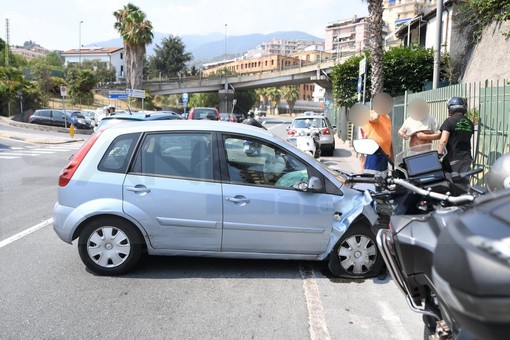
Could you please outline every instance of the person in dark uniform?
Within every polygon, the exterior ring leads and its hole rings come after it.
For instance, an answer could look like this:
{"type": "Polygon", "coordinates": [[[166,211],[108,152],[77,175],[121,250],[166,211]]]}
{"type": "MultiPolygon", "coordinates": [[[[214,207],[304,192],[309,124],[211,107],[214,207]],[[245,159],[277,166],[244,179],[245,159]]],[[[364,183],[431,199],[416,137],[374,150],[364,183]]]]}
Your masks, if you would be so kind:
{"type": "Polygon", "coordinates": [[[474,125],[472,121],[466,117],[467,107],[465,99],[460,97],[452,97],[447,104],[449,116],[443,123],[440,128],[441,134],[438,150],[438,154],[443,154],[446,148],[447,153],[445,166],[447,171],[459,173],[469,171],[473,160],[471,152],[471,141],[474,131],[474,125]]]}

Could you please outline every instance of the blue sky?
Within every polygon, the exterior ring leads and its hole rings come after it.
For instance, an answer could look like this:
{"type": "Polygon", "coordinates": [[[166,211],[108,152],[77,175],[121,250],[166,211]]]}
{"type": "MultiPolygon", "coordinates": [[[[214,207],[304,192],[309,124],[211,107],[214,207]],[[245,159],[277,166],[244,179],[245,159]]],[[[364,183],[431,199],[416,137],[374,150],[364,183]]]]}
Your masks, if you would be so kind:
{"type": "MultiPolygon", "coordinates": [[[[228,24],[227,35],[239,35],[251,33],[268,33],[278,31],[300,30],[324,38],[324,25],[335,20],[349,18],[355,15],[362,16],[367,14],[367,2],[359,0],[146,0],[133,0],[147,15],[152,22],[155,31],[174,35],[220,33],[224,33],[224,25],[228,24]]],[[[113,28],[114,21],[113,12],[129,2],[125,0],[4,0],[0,11],[1,29],[0,37],[5,40],[5,19],[10,18],[10,43],[20,45],[27,40],[32,40],[47,48],[64,50],[79,47],[79,22],[83,20],[81,27],[81,41],[83,45],[118,37],[117,32],[113,28]]]]}

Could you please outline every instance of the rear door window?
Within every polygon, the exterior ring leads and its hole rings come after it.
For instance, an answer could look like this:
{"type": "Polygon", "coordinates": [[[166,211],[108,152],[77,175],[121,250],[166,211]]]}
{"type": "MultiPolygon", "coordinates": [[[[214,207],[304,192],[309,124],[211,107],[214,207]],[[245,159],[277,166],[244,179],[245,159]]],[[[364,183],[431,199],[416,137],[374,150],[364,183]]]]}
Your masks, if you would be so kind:
{"type": "Polygon", "coordinates": [[[99,171],[119,173],[125,173],[140,135],[139,133],[132,133],[119,136],[113,141],[103,156],[98,166],[99,171]]]}
{"type": "Polygon", "coordinates": [[[191,133],[155,133],[146,135],[137,153],[133,167],[132,172],[151,176],[172,177],[209,180],[214,180],[213,169],[213,150],[212,135],[208,133],[191,133]]]}

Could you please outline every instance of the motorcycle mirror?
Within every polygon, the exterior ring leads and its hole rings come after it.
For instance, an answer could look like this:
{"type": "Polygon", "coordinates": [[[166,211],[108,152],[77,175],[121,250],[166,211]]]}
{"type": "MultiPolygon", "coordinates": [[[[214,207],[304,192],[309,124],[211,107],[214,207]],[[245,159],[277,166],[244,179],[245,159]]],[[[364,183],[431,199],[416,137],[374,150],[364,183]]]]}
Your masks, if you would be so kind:
{"type": "Polygon", "coordinates": [[[359,139],[353,141],[353,147],[357,153],[372,155],[376,153],[378,151],[379,147],[378,143],[375,140],[371,139],[359,139]]]}

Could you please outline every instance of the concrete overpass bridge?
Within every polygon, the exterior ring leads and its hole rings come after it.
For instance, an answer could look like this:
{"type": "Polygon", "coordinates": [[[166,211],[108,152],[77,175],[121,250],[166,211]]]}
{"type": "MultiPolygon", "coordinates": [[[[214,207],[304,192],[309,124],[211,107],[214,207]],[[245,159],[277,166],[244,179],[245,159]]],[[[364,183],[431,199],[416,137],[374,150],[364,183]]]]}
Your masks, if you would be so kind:
{"type": "Polygon", "coordinates": [[[329,77],[334,67],[340,60],[327,60],[321,62],[290,67],[250,74],[236,75],[225,75],[214,77],[184,77],[175,79],[168,81],[149,81],[143,83],[143,88],[148,89],[152,95],[163,95],[189,93],[218,92],[220,99],[220,111],[225,112],[231,111],[235,90],[247,90],[268,87],[276,87],[290,85],[297,85],[309,83],[315,83],[324,88],[329,92],[331,89],[331,81],[329,77]]]}

